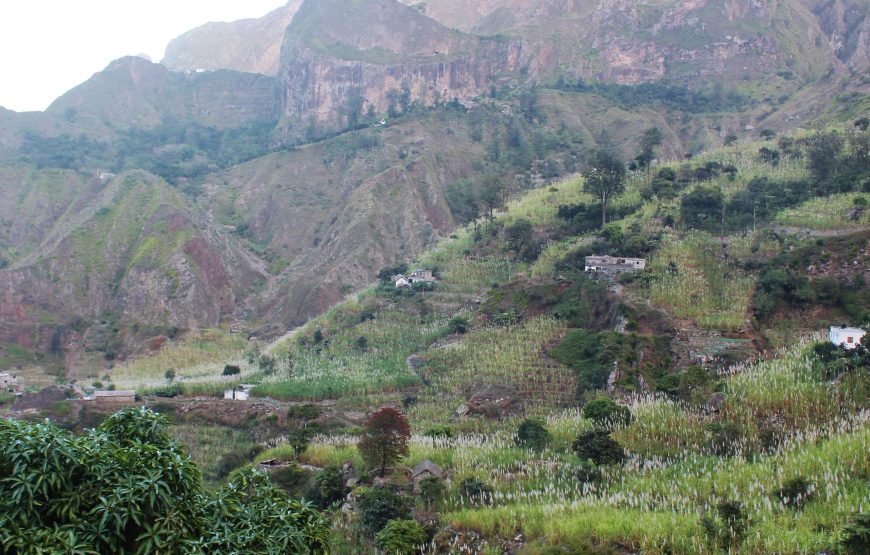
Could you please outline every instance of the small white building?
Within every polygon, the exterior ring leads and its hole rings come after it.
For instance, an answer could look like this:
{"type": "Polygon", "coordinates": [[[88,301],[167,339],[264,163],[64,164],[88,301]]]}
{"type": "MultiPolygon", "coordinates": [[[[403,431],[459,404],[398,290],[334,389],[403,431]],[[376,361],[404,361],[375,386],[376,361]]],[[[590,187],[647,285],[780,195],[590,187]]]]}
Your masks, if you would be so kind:
{"type": "Polygon", "coordinates": [[[645,270],[646,260],[642,258],[614,257],[605,255],[594,255],[585,257],[585,271],[592,273],[600,273],[608,275],[615,275],[645,270]]]}
{"type": "Polygon", "coordinates": [[[415,269],[407,276],[401,274],[394,276],[393,280],[396,288],[406,288],[411,286],[412,284],[420,282],[434,282],[438,280],[433,275],[432,271],[427,269],[415,269]]]}
{"type": "Polygon", "coordinates": [[[831,326],[829,332],[829,339],[831,343],[838,346],[842,346],[847,349],[854,349],[862,340],[866,333],[866,331],[860,328],[843,326],[831,326]]]}

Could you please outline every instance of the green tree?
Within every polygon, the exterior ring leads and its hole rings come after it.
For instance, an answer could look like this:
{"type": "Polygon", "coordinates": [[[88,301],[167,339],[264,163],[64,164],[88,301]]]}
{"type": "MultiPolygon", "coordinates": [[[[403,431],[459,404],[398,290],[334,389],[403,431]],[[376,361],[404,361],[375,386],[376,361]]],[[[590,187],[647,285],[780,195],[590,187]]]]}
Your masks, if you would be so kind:
{"type": "Polygon", "coordinates": [[[642,169],[646,169],[655,158],[655,151],[662,143],[662,135],[660,131],[657,127],[651,127],[646,130],[640,140],[641,153],[635,159],[638,165],[642,169]]]}
{"type": "Polygon", "coordinates": [[[241,368],[236,365],[225,365],[222,374],[224,376],[230,376],[239,375],[241,372],[241,368]]]}
{"type": "Polygon", "coordinates": [[[700,186],[684,196],[681,201],[680,214],[684,225],[689,228],[701,229],[709,231],[715,231],[719,223],[724,206],[724,198],[720,189],[706,186],[700,186]]]}
{"type": "Polygon", "coordinates": [[[848,555],[864,555],[870,552],[870,513],[861,513],[852,518],[844,529],[842,535],[841,545],[848,555]]]}
{"type": "Polygon", "coordinates": [[[551,438],[550,433],[541,421],[534,419],[527,419],[518,426],[515,440],[518,446],[537,451],[543,450],[549,442],[551,438]]]}
{"type": "Polygon", "coordinates": [[[298,459],[307,449],[310,443],[313,432],[307,428],[300,428],[290,432],[287,439],[288,443],[292,448],[294,452],[294,456],[298,459]]]}
{"type": "Polygon", "coordinates": [[[818,132],[809,139],[807,149],[807,159],[808,167],[816,179],[821,182],[831,179],[836,173],[839,168],[840,158],[843,150],[844,144],[843,138],[835,131],[829,132],[818,132]]]}
{"type": "Polygon", "coordinates": [[[368,420],[358,446],[360,453],[367,464],[371,467],[379,468],[380,476],[384,476],[386,466],[400,460],[409,454],[410,427],[406,418],[398,409],[386,406],[379,409],[372,414],[368,420]]]}
{"type": "Polygon", "coordinates": [[[494,220],[494,214],[495,210],[501,207],[504,201],[504,196],[505,188],[503,183],[496,174],[490,173],[484,177],[481,187],[478,192],[477,199],[478,203],[483,209],[488,219],[490,226],[494,220]]]}
{"type": "Polygon", "coordinates": [[[314,554],[327,554],[329,529],[319,513],[306,504],[289,500],[264,474],[253,471],[244,472],[214,494],[204,489],[199,470],[167,433],[165,419],[150,410],[128,408],[109,417],[98,428],[78,438],[48,422],[34,423],[0,420],[0,506],[0,553],[78,553],[119,554],[227,552],[262,553],[288,552],[314,554]]]}
{"type": "Polygon", "coordinates": [[[606,225],[608,204],[612,198],[622,193],[625,186],[626,170],[624,164],[613,155],[605,151],[599,151],[585,174],[584,190],[598,199],[601,206],[602,220],[602,228],[606,225]]]}
{"type": "Polygon", "coordinates": [[[398,555],[412,555],[419,552],[420,548],[426,541],[426,535],[421,525],[416,520],[391,520],[387,524],[377,535],[376,541],[379,547],[387,553],[398,555]]]}
{"type": "Polygon", "coordinates": [[[170,368],[165,371],[164,376],[166,380],[168,383],[172,383],[175,381],[177,374],[175,370],[171,368],[170,368]]]}
{"type": "Polygon", "coordinates": [[[581,460],[590,460],[597,465],[603,465],[620,464],[625,460],[626,456],[625,452],[621,445],[612,439],[609,431],[597,430],[580,434],[575,440],[572,445],[573,450],[581,460]]]}
{"type": "Polygon", "coordinates": [[[617,426],[628,424],[632,418],[631,412],[627,407],[621,406],[608,397],[603,397],[587,402],[583,407],[583,413],[584,417],[594,421],[597,425],[607,429],[617,426]]]}

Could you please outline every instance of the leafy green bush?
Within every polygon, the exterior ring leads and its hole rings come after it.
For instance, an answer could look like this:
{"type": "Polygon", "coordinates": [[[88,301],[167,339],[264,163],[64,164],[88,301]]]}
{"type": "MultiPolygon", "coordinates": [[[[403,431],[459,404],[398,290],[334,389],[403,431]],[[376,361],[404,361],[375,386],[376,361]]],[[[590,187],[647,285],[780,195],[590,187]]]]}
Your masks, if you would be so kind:
{"type": "Polygon", "coordinates": [[[291,419],[296,419],[306,421],[314,420],[320,417],[322,410],[318,405],[308,403],[303,405],[293,405],[288,408],[287,416],[291,419]]]}
{"type": "Polygon", "coordinates": [[[725,552],[729,552],[744,540],[749,524],[749,519],[745,512],[741,503],[737,501],[725,500],[717,504],[716,513],[706,515],[700,520],[710,545],[725,552]]]}
{"type": "Polygon", "coordinates": [[[785,506],[793,508],[800,508],[813,497],[815,489],[812,483],[802,476],[798,476],[787,481],[774,493],[774,497],[780,501],[785,506]]]}
{"type": "Polygon", "coordinates": [[[617,404],[611,399],[607,397],[603,397],[587,402],[583,407],[583,413],[584,417],[594,421],[598,425],[608,429],[618,426],[623,426],[629,424],[632,419],[631,411],[626,407],[617,404]]]}
{"type": "Polygon", "coordinates": [[[467,319],[462,317],[457,316],[451,319],[448,323],[448,332],[451,334],[466,334],[469,328],[469,323],[467,319]]]}
{"type": "Polygon", "coordinates": [[[402,555],[412,555],[418,552],[420,548],[426,541],[426,535],[421,525],[414,520],[391,520],[387,524],[377,535],[376,541],[379,547],[389,554],[402,555]]]}
{"type": "Polygon", "coordinates": [[[550,433],[541,421],[534,419],[527,419],[519,425],[515,440],[518,446],[537,451],[543,450],[549,442],[551,438],[550,433]]]}
{"type": "Polygon", "coordinates": [[[216,470],[216,474],[218,478],[223,478],[227,476],[233,471],[251,462],[259,452],[261,448],[254,448],[252,449],[235,449],[223,454],[219,459],[216,470]]]}
{"type": "Polygon", "coordinates": [[[491,486],[482,481],[477,478],[471,477],[461,481],[459,485],[459,490],[462,495],[466,497],[471,504],[481,505],[486,504],[490,501],[490,497],[493,491],[491,486]]]}
{"type": "Polygon", "coordinates": [[[437,504],[443,499],[446,494],[446,488],[442,480],[434,476],[430,476],[420,481],[419,488],[420,497],[424,500],[429,507],[437,504]]]}
{"type": "Polygon", "coordinates": [[[841,545],[848,555],[865,555],[870,552],[870,513],[861,513],[852,518],[844,529],[842,535],[841,545]]]}
{"type": "Polygon", "coordinates": [[[329,465],[319,472],[315,478],[313,486],[309,491],[308,497],[317,506],[324,509],[335,503],[343,500],[349,490],[345,487],[340,468],[336,465],[329,465]]]}
{"type": "Polygon", "coordinates": [[[572,448],[579,458],[584,461],[589,460],[598,465],[613,465],[622,464],[626,457],[626,453],[621,445],[610,437],[610,432],[603,430],[597,430],[580,434],[572,444],[572,448]]]}
{"type": "Polygon", "coordinates": [[[377,534],[392,520],[400,520],[407,519],[410,515],[409,503],[405,498],[386,488],[373,488],[362,491],[358,496],[358,504],[361,523],[372,535],[377,534]]]}
{"type": "Polygon", "coordinates": [[[226,365],[223,370],[222,375],[225,376],[230,376],[239,375],[241,372],[241,368],[236,365],[226,365]]]}

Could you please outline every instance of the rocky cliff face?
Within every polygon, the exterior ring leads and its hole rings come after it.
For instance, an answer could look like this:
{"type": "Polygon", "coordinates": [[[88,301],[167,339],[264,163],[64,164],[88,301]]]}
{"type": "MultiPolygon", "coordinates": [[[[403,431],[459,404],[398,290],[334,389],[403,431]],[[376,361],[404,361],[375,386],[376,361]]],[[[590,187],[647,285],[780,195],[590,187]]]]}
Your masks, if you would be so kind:
{"type": "Polygon", "coordinates": [[[385,113],[395,101],[390,98],[406,88],[409,101],[428,106],[455,98],[467,100],[488,90],[497,75],[518,71],[521,48],[517,41],[478,38],[452,31],[394,0],[365,0],[349,4],[335,0],[309,0],[304,3],[286,32],[282,55],[280,78],[284,118],[291,123],[306,117],[330,129],[342,128],[348,108],[355,99],[361,101],[358,110],[385,113]]]}
{"type": "Polygon", "coordinates": [[[870,69],[870,0],[803,0],[804,4],[816,15],[831,47],[840,59],[855,73],[867,73],[870,69]]]}
{"type": "Polygon", "coordinates": [[[290,0],[287,4],[258,19],[248,19],[231,22],[211,22],[187,32],[168,43],[162,64],[172,69],[186,71],[225,69],[276,76],[279,66],[280,48],[284,33],[303,0],[290,0]]]}

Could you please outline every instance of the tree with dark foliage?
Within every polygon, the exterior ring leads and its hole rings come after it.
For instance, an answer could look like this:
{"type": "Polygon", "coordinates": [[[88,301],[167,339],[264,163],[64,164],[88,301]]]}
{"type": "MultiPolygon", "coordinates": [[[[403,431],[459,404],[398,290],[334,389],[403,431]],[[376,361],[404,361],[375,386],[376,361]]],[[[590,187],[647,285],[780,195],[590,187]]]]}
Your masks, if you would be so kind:
{"type": "Polygon", "coordinates": [[[364,460],[369,466],[379,468],[380,476],[384,476],[386,467],[390,464],[398,461],[409,454],[410,426],[405,416],[398,409],[386,406],[379,409],[373,413],[366,424],[363,434],[358,444],[358,448],[364,460]]]}

